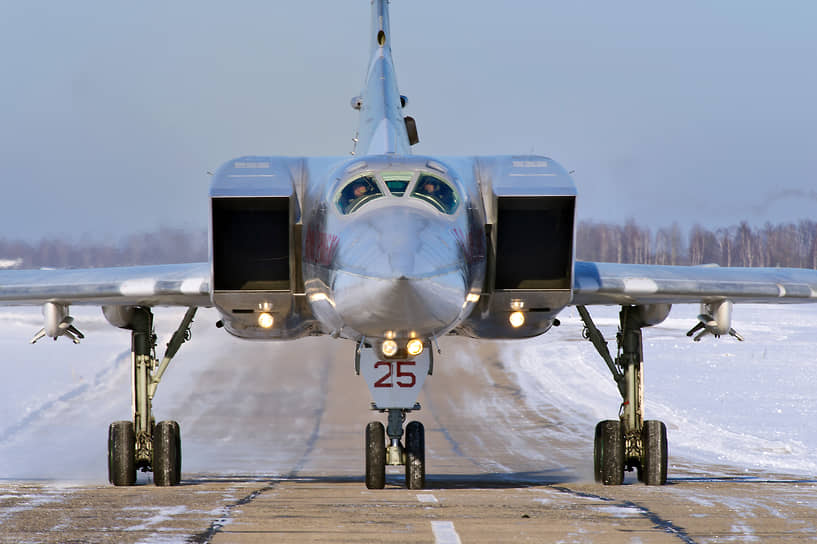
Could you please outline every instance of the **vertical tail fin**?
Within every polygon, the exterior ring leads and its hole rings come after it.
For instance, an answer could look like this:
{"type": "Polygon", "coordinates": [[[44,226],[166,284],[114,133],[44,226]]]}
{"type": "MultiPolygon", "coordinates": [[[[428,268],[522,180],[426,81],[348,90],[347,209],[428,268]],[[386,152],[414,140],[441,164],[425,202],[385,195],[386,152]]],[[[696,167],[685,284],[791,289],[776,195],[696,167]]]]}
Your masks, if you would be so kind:
{"type": "Polygon", "coordinates": [[[371,55],[364,89],[360,99],[360,115],[357,150],[359,154],[410,154],[410,145],[402,110],[402,105],[391,53],[391,38],[388,0],[372,0],[371,35],[371,55]]]}

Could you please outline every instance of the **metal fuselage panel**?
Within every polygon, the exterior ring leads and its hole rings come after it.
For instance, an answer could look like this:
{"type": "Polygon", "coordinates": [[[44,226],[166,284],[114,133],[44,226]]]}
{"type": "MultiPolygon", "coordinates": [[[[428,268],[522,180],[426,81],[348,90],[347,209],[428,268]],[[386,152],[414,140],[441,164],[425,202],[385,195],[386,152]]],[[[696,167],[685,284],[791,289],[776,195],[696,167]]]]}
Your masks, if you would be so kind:
{"type": "Polygon", "coordinates": [[[303,265],[305,292],[315,314],[331,333],[350,338],[430,338],[445,334],[457,326],[473,307],[468,295],[481,293],[485,275],[485,250],[484,211],[472,170],[456,171],[439,161],[419,156],[378,155],[353,159],[336,170],[327,184],[311,186],[305,195],[303,265]],[[458,203],[453,213],[445,213],[414,193],[423,174],[446,181],[456,192],[458,203]],[[349,182],[362,177],[376,179],[383,194],[350,213],[343,213],[339,200],[349,182]],[[403,173],[409,181],[401,195],[391,193],[383,183],[383,176],[395,172],[403,173]]]}

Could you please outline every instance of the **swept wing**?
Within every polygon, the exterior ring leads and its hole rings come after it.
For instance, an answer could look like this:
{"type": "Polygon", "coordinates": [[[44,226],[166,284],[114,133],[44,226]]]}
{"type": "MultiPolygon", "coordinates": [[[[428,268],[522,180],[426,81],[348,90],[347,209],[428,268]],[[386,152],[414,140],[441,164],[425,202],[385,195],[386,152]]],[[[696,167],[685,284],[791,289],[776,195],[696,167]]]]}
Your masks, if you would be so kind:
{"type": "Polygon", "coordinates": [[[730,300],[736,303],[798,303],[817,302],[817,270],[782,268],[749,268],[729,267],[648,265],[584,262],[578,261],[574,268],[573,305],[623,305],[689,303],[708,303],[724,300],[730,300]]]}
{"type": "Polygon", "coordinates": [[[60,304],[154,306],[210,306],[210,263],[181,264],[83,269],[0,270],[0,305],[40,305],[48,302],[60,304]]]}

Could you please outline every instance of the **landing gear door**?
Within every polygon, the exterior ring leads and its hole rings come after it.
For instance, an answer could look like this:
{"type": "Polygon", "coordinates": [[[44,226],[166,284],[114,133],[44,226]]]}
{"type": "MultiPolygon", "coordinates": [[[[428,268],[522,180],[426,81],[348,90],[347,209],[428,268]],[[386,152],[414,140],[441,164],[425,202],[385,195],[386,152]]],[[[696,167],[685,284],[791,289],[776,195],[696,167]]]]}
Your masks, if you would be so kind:
{"type": "Polygon", "coordinates": [[[431,365],[431,350],[428,349],[413,359],[393,360],[381,360],[377,351],[371,348],[364,348],[360,350],[359,369],[369,388],[372,398],[377,409],[414,409],[420,392],[431,365]]]}

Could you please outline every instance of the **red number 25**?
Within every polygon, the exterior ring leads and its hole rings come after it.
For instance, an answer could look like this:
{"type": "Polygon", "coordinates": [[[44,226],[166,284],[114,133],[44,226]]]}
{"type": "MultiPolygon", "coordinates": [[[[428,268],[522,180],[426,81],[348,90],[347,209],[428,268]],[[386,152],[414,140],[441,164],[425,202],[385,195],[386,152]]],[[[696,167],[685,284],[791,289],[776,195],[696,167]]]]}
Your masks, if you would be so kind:
{"type": "Polygon", "coordinates": [[[416,383],[416,378],[414,372],[402,370],[406,366],[414,367],[415,361],[401,361],[393,362],[379,361],[374,364],[374,368],[376,369],[382,366],[386,366],[386,373],[374,383],[374,387],[379,388],[393,388],[395,384],[399,387],[406,388],[412,388],[416,383]],[[393,377],[393,364],[396,369],[396,381],[393,377]]]}

